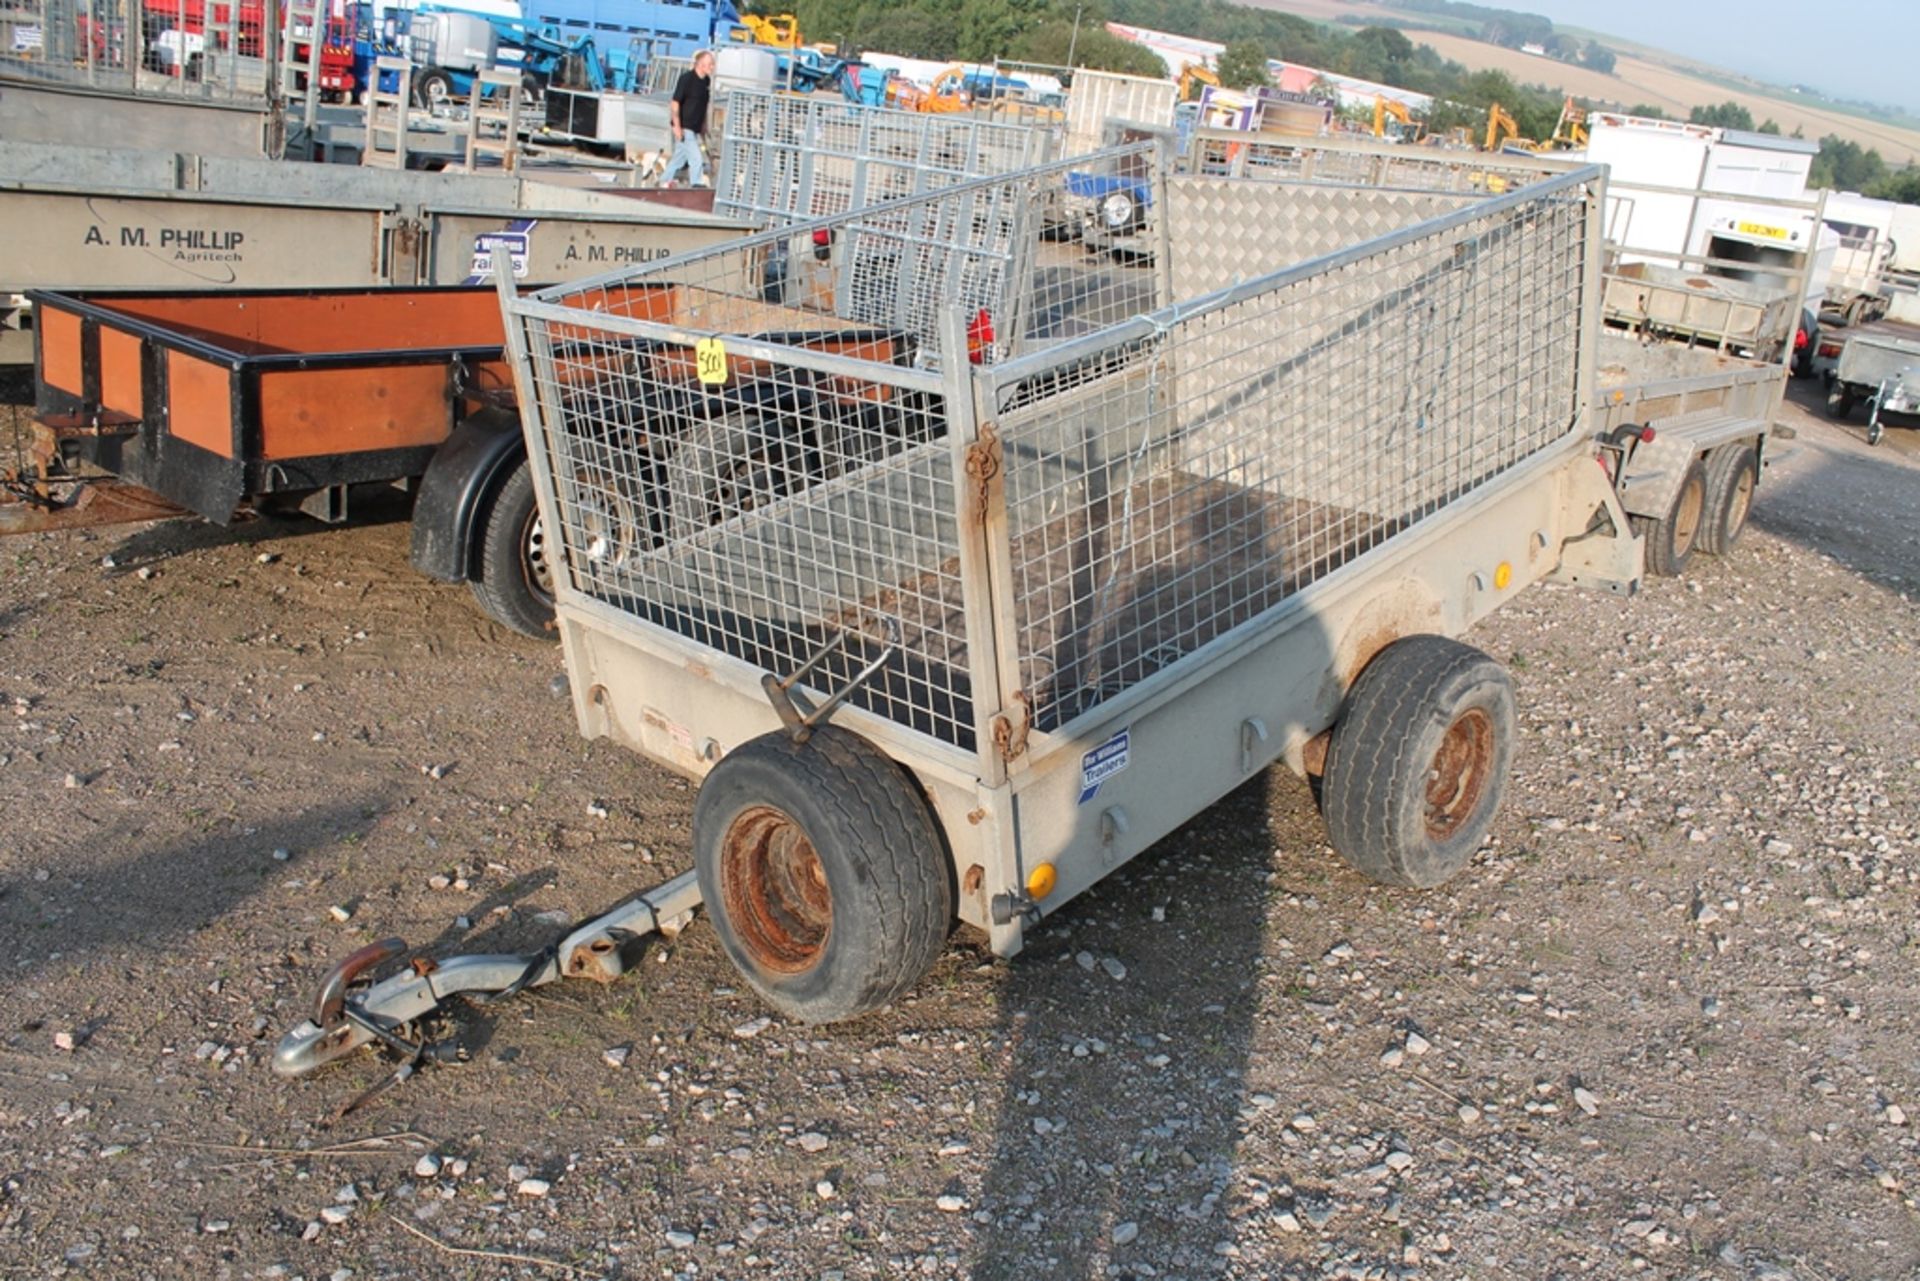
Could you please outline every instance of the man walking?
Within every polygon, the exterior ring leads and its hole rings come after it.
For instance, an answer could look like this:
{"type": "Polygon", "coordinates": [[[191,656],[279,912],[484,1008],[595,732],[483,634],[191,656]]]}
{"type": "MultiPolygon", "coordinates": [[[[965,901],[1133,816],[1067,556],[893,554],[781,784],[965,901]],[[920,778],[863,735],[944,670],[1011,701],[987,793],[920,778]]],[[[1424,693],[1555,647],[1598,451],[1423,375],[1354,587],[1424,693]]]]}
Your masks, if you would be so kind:
{"type": "Polygon", "coordinates": [[[688,169],[688,186],[704,186],[705,172],[704,134],[706,129],[712,73],[716,60],[712,52],[704,50],[695,55],[691,69],[681,74],[671,97],[670,118],[675,145],[662,178],[662,187],[671,187],[682,164],[688,169]]]}

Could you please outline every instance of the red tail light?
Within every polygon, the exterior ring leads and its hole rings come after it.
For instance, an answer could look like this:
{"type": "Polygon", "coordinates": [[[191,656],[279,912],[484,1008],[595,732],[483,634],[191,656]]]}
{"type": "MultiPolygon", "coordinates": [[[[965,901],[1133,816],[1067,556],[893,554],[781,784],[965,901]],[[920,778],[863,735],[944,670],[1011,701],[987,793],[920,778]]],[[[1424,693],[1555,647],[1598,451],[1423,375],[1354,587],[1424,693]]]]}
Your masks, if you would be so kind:
{"type": "Polygon", "coordinates": [[[968,326],[967,331],[969,361],[978,364],[983,362],[987,350],[995,341],[996,335],[992,319],[988,310],[981,308],[968,326]]]}
{"type": "Polygon", "coordinates": [[[825,246],[831,244],[831,232],[829,228],[822,227],[815,229],[812,233],[812,243],[817,246],[825,246]]]}
{"type": "Polygon", "coordinates": [[[1809,337],[1807,333],[1804,329],[1796,329],[1793,345],[1796,350],[1801,350],[1808,346],[1809,341],[1809,337]]]}
{"type": "Polygon", "coordinates": [[[1655,438],[1656,434],[1655,429],[1651,426],[1643,426],[1640,431],[1639,438],[1642,443],[1651,443],[1655,438]]]}

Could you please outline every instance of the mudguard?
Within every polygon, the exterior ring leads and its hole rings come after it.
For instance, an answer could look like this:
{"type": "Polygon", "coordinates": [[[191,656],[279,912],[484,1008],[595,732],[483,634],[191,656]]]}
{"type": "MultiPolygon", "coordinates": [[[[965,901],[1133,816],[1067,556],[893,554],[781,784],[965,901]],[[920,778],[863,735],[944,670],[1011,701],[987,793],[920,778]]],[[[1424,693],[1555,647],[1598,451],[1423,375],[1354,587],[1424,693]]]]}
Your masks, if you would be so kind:
{"type": "Polygon", "coordinates": [[[440,445],[420,482],[412,517],[410,558],[414,567],[428,577],[447,582],[467,581],[473,574],[479,526],[487,502],[502,480],[526,457],[524,440],[517,415],[504,409],[484,409],[462,421],[440,445]]]}

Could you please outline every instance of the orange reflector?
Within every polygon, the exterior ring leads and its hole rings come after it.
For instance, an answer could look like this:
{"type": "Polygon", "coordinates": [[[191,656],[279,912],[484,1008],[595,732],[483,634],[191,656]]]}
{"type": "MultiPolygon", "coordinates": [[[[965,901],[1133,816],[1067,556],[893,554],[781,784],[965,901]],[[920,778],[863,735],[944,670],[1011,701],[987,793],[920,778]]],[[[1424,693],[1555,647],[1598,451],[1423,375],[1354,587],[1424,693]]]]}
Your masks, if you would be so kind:
{"type": "Polygon", "coordinates": [[[1041,863],[1031,870],[1027,878],[1026,887],[1029,896],[1036,900],[1046,898],[1056,888],[1057,876],[1055,867],[1049,863],[1041,863]]]}

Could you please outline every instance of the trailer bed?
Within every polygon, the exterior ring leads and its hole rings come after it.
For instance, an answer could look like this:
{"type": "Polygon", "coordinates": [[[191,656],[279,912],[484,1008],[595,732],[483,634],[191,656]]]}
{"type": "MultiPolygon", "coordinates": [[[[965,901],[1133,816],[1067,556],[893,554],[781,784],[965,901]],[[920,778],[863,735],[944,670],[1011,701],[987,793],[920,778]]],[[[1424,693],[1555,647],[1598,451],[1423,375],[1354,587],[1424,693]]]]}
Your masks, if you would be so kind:
{"type": "MultiPolygon", "coordinates": [[[[70,466],[90,465],[224,525],[250,503],[420,476],[457,424],[486,408],[516,412],[497,292],[492,286],[451,288],[127,293],[31,293],[41,317],[36,336],[37,408],[44,453],[70,466]]],[[[668,318],[680,299],[672,285],[615,292],[610,305],[616,314],[668,318]]]]}

